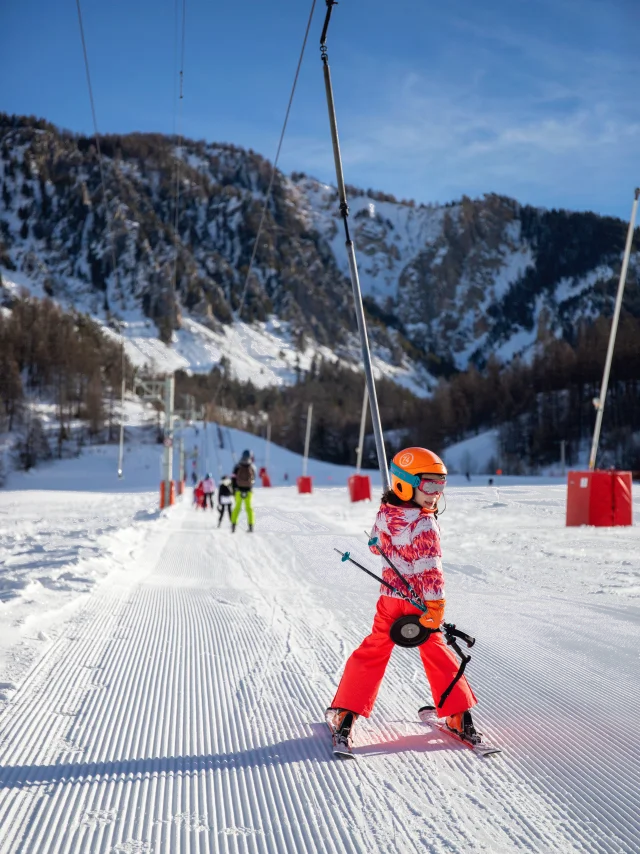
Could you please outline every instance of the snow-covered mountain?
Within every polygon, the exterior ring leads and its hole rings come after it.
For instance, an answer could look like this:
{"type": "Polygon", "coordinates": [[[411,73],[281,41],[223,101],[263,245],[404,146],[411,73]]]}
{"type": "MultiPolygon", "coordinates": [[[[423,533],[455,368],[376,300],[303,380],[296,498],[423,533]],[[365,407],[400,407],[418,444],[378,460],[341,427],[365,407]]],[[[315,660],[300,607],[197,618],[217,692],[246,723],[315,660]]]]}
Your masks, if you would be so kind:
{"type": "MultiPolygon", "coordinates": [[[[238,373],[262,384],[289,381],[316,354],[357,362],[359,356],[344,243],[335,190],[299,173],[288,178],[278,172],[238,332],[232,332],[270,174],[270,163],[256,153],[228,145],[186,141],[179,149],[175,139],[152,133],[104,137],[102,147],[117,270],[114,274],[96,150],[91,139],[62,131],[43,121],[0,115],[0,270],[7,281],[40,290],[65,304],[73,304],[125,332],[143,359],[161,347],[157,339],[170,345],[175,364],[205,370],[227,354],[238,373]],[[176,182],[180,189],[178,216],[175,204],[176,182]]],[[[492,353],[507,360],[550,332],[571,337],[581,319],[611,313],[627,225],[621,221],[592,214],[537,210],[494,195],[444,206],[419,206],[379,193],[349,188],[350,209],[371,333],[379,370],[426,391],[432,375],[473,362],[482,365],[492,353]]],[[[632,258],[626,301],[627,310],[640,315],[639,258],[632,258]]]]}

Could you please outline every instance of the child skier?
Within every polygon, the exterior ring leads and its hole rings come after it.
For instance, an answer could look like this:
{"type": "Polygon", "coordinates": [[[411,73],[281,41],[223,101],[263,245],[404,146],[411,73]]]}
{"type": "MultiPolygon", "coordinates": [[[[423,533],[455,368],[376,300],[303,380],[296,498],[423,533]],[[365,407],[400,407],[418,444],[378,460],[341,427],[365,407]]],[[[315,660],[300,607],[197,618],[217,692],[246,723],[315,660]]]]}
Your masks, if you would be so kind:
{"type": "Polygon", "coordinates": [[[225,508],[228,512],[229,518],[231,521],[231,506],[233,502],[233,486],[231,478],[226,475],[224,475],[221,480],[218,492],[218,506],[219,516],[218,527],[220,527],[225,513],[225,508]]]}
{"type": "Polygon", "coordinates": [[[254,521],[254,514],[252,506],[252,490],[256,477],[256,470],[253,464],[253,458],[250,450],[245,450],[242,455],[240,461],[235,467],[233,471],[232,478],[234,483],[235,503],[231,516],[232,532],[235,532],[236,526],[243,503],[245,504],[247,516],[249,533],[253,531],[254,521]]]}
{"type": "MultiPolygon", "coordinates": [[[[439,530],[437,519],[438,501],[444,490],[447,470],[440,457],[426,449],[412,446],[396,454],[391,465],[392,487],[384,493],[371,535],[378,538],[380,548],[392,561],[428,608],[418,621],[428,629],[437,630],[444,620],[445,596],[439,530]]],[[[394,621],[405,615],[422,613],[419,609],[382,586],[371,633],[350,656],[328,714],[331,726],[351,743],[351,729],[358,716],[370,717],[394,644],[389,633],[394,621]]],[[[438,702],[458,672],[459,664],[454,654],[446,645],[440,632],[435,631],[418,647],[434,701],[438,702]]],[[[464,675],[452,689],[438,712],[450,730],[470,740],[476,735],[470,711],[477,701],[464,675]]],[[[397,590],[406,594],[401,581],[383,560],[382,578],[397,590]]],[[[373,545],[370,551],[379,554],[373,545]]]]}
{"type": "Polygon", "coordinates": [[[194,488],[193,495],[193,502],[196,508],[200,508],[203,507],[204,498],[204,494],[203,483],[201,479],[194,488]]]}

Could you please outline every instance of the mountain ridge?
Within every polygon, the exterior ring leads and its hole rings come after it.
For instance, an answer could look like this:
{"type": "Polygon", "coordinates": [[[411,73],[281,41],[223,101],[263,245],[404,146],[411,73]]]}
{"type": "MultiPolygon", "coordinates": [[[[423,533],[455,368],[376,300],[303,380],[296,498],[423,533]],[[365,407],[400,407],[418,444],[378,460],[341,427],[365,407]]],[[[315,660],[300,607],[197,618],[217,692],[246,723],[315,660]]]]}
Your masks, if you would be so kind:
{"type": "MultiPolygon", "coordinates": [[[[149,318],[163,341],[170,342],[188,316],[219,332],[232,322],[239,304],[272,166],[260,155],[232,145],[185,140],[179,149],[174,138],[156,134],[105,135],[101,143],[117,267],[114,275],[94,141],[39,120],[0,114],[0,165],[2,185],[0,212],[0,265],[36,280],[53,299],[86,305],[90,313],[115,326],[133,316],[149,318]],[[175,192],[177,158],[180,162],[180,205],[175,229],[175,192]]],[[[475,364],[482,369],[492,355],[508,362],[548,336],[572,338],[581,322],[612,313],[627,224],[612,217],[535,208],[496,194],[443,205],[420,205],[383,193],[348,187],[351,222],[373,348],[379,360],[394,366],[416,366],[427,388],[433,377],[475,364]]],[[[242,316],[245,323],[283,322],[302,351],[309,340],[347,361],[358,362],[350,283],[335,189],[299,172],[287,177],[277,172],[242,316]]],[[[632,255],[624,309],[640,317],[639,255],[632,255]]]]}

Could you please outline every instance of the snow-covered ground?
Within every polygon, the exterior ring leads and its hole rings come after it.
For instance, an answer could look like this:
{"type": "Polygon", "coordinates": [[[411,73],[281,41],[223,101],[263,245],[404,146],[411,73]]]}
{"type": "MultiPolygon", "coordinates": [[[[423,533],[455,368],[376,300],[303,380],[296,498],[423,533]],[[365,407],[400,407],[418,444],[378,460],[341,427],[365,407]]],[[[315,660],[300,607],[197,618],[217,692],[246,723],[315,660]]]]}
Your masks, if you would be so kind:
{"type": "Polygon", "coordinates": [[[14,473],[8,478],[8,488],[0,493],[0,701],[12,695],[16,683],[55,636],[56,620],[79,606],[86,595],[118,569],[131,576],[131,554],[154,534],[148,520],[158,517],[157,486],[160,477],[157,446],[139,446],[126,451],[125,467],[131,454],[137,459],[135,469],[125,481],[117,481],[117,447],[89,448],[81,457],[39,467],[26,474],[14,473]],[[50,621],[53,625],[51,638],[47,629],[50,621]]]}
{"type": "MultiPolygon", "coordinates": [[[[347,656],[370,629],[377,584],[341,561],[332,549],[347,548],[374,569],[362,531],[372,523],[373,504],[349,505],[344,486],[324,486],[303,497],[289,487],[256,490],[257,533],[216,528],[212,514],[192,509],[189,498],[162,514],[156,511],[158,447],[142,446],[128,454],[124,482],[116,479],[114,449],[96,449],[79,460],[52,465],[30,477],[15,475],[0,496],[0,578],[3,657],[0,664],[0,847],[1,854],[24,852],[415,852],[637,852],[640,835],[640,787],[638,630],[640,623],[640,528],[564,528],[564,484],[521,479],[489,488],[483,476],[466,485],[454,478],[442,522],[448,618],[478,638],[467,673],[479,698],[475,721],[505,752],[486,761],[417,722],[417,708],[430,699],[416,650],[395,650],[373,716],[356,730],[356,762],[334,760],[321,714],[330,702],[347,656]]],[[[187,445],[216,470],[211,427],[189,432],[187,445]]],[[[312,464],[317,481],[341,483],[346,470],[312,464]]],[[[260,460],[265,445],[233,431],[235,453],[250,444],[260,460]]],[[[271,448],[273,467],[299,468],[300,462],[271,448]]],[[[228,434],[224,449],[216,448],[223,468],[231,463],[228,434]]]]}

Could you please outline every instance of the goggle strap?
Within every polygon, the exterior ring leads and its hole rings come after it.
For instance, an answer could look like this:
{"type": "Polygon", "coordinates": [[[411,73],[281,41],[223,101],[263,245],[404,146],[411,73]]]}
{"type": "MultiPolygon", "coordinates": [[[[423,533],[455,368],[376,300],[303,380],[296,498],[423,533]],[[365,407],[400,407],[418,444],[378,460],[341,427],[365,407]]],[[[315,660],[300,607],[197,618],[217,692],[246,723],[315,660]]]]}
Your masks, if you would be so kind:
{"type": "Polygon", "coordinates": [[[409,484],[415,488],[419,486],[421,479],[418,475],[412,475],[392,462],[391,461],[390,470],[396,477],[404,482],[409,484]]]}

